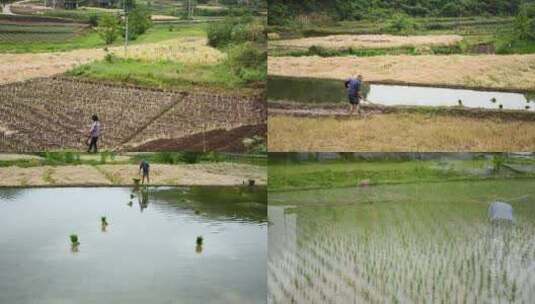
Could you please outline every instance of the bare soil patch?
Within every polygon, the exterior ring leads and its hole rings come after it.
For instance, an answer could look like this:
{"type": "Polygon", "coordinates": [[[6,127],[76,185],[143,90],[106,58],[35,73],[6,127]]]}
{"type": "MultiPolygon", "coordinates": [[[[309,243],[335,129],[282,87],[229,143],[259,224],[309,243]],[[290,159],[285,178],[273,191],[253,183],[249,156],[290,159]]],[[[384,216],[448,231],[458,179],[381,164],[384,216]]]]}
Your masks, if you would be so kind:
{"type": "MultiPolygon", "coordinates": [[[[0,185],[5,187],[14,186],[86,186],[127,185],[133,185],[133,178],[139,178],[139,167],[135,165],[101,165],[97,166],[81,165],[67,165],[65,166],[49,166],[24,168],[16,167],[5,167],[0,170],[0,185]]],[[[151,184],[160,185],[242,185],[250,179],[254,179],[258,185],[265,185],[267,181],[267,173],[265,167],[242,164],[224,163],[210,163],[208,164],[178,165],[171,165],[155,164],[151,165],[151,184]]]]}
{"type": "Polygon", "coordinates": [[[229,130],[221,129],[214,130],[203,133],[199,133],[175,139],[162,139],[154,140],[128,150],[137,151],[209,151],[232,152],[243,152],[247,151],[247,147],[243,143],[244,138],[251,138],[255,136],[259,136],[266,137],[267,125],[263,124],[250,126],[252,125],[243,126],[229,130]]]}

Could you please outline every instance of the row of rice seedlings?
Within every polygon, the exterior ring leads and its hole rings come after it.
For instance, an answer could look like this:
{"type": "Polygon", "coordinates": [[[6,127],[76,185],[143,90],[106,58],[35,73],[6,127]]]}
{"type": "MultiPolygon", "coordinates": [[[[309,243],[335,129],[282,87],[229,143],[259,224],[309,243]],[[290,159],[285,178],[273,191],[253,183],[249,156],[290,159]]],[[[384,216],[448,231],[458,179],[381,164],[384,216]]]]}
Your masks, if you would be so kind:
{"type": "Polygon", "coordinates": [[[450,224],[446,221],[438,221],[438,229],[425,230],[425,226],[433,227],[437,220],[422,220],[423,225],[414,225],[405,217],[405,222],[395,225],[386,225],[383,229],[349,232],[343,227],[324,225],[320,230],[308,227],[299,230],[299,245],[294,252],[286,251],[282,260],[271,260],[270,269],[278,267],[278,281],[286,274],[291,282],[277,299],[282,302],[289,298],[309,303],[336,303],[333,299],[352,299],[356,297],[370,303],[397,302],[449,302],[455,294],[455,302],[511,302],[528,303],[533,296],[535,255],[534,228],[532,224],[525,223],[510,227],[492,227],[488,222],[479,220],[450,224]]]}

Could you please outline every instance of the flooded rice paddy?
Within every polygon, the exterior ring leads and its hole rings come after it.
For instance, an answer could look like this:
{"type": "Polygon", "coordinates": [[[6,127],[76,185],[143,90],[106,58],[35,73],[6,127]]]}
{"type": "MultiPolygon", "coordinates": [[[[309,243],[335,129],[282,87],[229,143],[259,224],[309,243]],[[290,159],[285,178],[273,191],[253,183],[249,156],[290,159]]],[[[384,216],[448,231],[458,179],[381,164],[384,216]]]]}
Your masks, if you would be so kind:
{"type": "MultiPolygon", "coordinates": [[[[363,94],[369,102],[389,106],[403,105],[422,106],[462,106],[471,108],[500,109],[500,104],[503,109],[535,111],[535,94],[529,94],[461,89],[430,87],[391,85],[369,84],[364,87],[363,94]]],[[[271,76],[268,83],[268,99],[275,100],[293,101],[304,103],[347,103],[347,96],[344,86],[344,82],[340,80],[303,78],[271,76]]]]}
{"type": "Polygon", "coordinates": [[[192,187],[188,188],[152,188],[142,191],[134,191],[128,188],[90,188],[0,189],[0,221],[3,227],[0,232],[0,303],[266,303],[267,211],[265,187],[192,187]],[[73,247],[68,237],[76,233],[80,244],[73,247]],[[106,216],[107,225],[102,224],[101,216],[106,216]],[[196,241],[202,236],[201,245],[196,241]]]}
{"type": "Polygon", "coordinates": [[[533,180],[515,180],[394,185],[288,192],[269,193],[268,303],[531,303],[535,293],[535,191],[533,180]],[[491,203],[497,200],[507,202],[513,208],[514,222],[490,222],[488,210],[491,203]]]}

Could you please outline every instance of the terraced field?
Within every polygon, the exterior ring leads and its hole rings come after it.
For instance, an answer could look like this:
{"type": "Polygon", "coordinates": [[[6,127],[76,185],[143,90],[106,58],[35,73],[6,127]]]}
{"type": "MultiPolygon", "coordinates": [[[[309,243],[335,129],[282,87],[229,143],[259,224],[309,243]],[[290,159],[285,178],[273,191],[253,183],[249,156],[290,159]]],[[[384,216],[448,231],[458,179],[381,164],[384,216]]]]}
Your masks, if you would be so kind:
{"type": "Polygon", "coordinates": [[[0,43],[12,44],[17,43],[64,42],[83,34],[89,29],[89,25],[55,18],[47,18],[16,16],[3,16],[0,19],[0,43]]]}
{"type": "Polygon", "coordinates": [[[21,43],[44,42],[62,42],[68,39],[71,39],[82,33],[85,30],[86,26],[78,25],[26,25],[4,24],[0,24],[0,43],[21,43]]]}
{"type": "Polygon", "coordinates": [[[100,146],[107,149],[119,149],[128,142],[131,147],[148,140],[154,140],[163,137],[179,138],[189,134],[219,129],[235,128],[245,125],[265,123],[265,105],[260,100],[211,95],[147,89],[78,81],[68,78],[41,78],[30,81],[0,86],[0,151],[39,151],[55,149],[85,149],[91,114],[98,114],[104,127],[100,146]]]}

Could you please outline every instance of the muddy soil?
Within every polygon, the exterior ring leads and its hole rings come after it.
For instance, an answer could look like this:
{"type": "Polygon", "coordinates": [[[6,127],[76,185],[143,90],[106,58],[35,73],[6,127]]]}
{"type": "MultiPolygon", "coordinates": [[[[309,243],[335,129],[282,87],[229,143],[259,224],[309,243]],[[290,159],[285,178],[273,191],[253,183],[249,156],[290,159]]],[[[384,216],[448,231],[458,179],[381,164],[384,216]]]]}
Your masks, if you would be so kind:
{"type": "MultiPolygon", "coordinates": [[[[364,104],[361,109],[364,117],[376,115],[395,113],[427,113],[435,115],[443,115],[484,119],[498,119],[504,121],[518,121],[535,122],[535,113],[515,110],[502,110],[480,109],[475,109],[463,107],[436,107],[414,106],[386,106],[374,104],[364,104]]],[[[269,115],[288,115],[300,117],[314,117],[327,116],[350,119],[359,116],[355,115],[349,115],[347,105],[333,104],[304,104],[289,102],[269,102],[269,115]]]]}
{"type": "Polygon", "coordinates": [[[164,139],[154,140],[128,150],[132,151],[179,151],[183,150],[192,151],[210,151],[233,152],[245,152],[249,149],[243,144],[243,139],[257,136],[266,137],[267,127],[266,123],[258,125],[251,125],[243,126],[229,130],[221,129],[214,130],[203,133],[199,133],[175,139],[164,139]]]}
{"type": "MultiPolygon", "coordinates": [[[[56,149],[86,149],[87,132],[91,122],[90,117],[94,114],[99,115],[102,125],[101,148],[110,149],[121,149],[127,142],[129,147],[164,138],[182,138],[189,135],[221,129],[228,130],[251,125],[264,124],[266,119],[266,105],[262,97],[229,96],[207,93],[183,92],[104,84],[65,78],[40,78],[34,80],[0,86],[0,152],[11,152],[41,151],[56,149]]],[[[220,143],[209,144],[210,139],[218,141],[216,137],[210,137],[206,140],[209,145],[219,146],[220,143]]],[[[251,134],[255,128],[244,133],[251,134]]]]}

